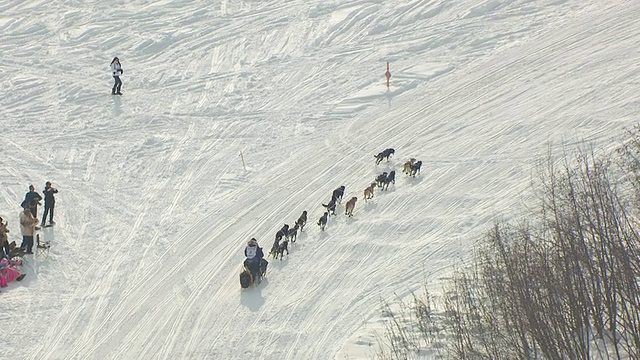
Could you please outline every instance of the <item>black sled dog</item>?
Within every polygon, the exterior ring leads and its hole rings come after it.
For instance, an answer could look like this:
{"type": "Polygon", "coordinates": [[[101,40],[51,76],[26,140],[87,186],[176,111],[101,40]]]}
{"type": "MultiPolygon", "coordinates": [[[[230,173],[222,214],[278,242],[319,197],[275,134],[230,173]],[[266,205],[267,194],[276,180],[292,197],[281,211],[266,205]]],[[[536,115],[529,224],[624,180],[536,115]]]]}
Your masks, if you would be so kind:
{"type": "Polygon", "coordinates": [[[383,151],[374,156],[374,157],[376,160],[376,165],[378,165],[382,160],[386,158],[387,161],[389,161],[389,157],[396,152],[395,151],[393,148],[388,148],[383,151]]]}
{"type": "Polygon", "coordinates": [[[277,259],[279,255],[280,256],[280,260],[282,260],[285,252],[289,255],[288,245],[289,241],[288,239],[284,239],[279,245],[277,249],[276,248],[275,259],[277,259]]]}
{"type": "Polygon", "coordinates": [[[414,177],[415,177],[417,173],[419,176],[420,172],[422,163],[422,161],[417,161],[411,165],[410,171],[410,175],[414,177]]]}
{"type": "Polygon", "coordinates": [[[336,203],[336,199],[334,198],[327,204],[322,204],[322,206],[326,208],[329,214],[335,215],[336,203]]]}
{"type": "Polygon", "coordinates": [[[299,228],[301,232],[302,231],[307,221],[307,210],[303,211],[301,215],[295,223],[295,226],[296,224],[299,228]]]}
{"type": "Polygon", "coordinates": [[[332,201],[336,202],[341,203],[342,198],[344,194],[345,188],[345,186],[341,186],[337,188],[332,192],[332,201]]]}
{"type": "Polygon", "coordinates": [[[389,184],[393,183],[394,185],[395,183],[395,170],[391,170],[387,175],[382,184],[382,190],[388,190],[389,184]]]}
{"type": "Polygon", "coordinates": [[[324,212],[324,213],[320,219],[319,219],[318,224],[320,227],[322,232],[323,231],[324,231],[326,224],[327,224],[328,212],[324,212]]]}

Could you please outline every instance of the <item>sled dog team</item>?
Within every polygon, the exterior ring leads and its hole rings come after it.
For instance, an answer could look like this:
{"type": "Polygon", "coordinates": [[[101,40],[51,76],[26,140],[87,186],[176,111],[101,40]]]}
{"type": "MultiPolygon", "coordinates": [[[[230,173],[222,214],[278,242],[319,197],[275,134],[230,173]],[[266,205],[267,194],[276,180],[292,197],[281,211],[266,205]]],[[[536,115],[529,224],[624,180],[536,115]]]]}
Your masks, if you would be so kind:
{"type": "MultiPolygon", "coordinates": [[[[241,287],[246,288],[254,283],[258,284],[266,272],[268,263],[262,250],[258,245],[256,239],[252,238],[246,245],[244,266],[240,276],[241,287]]],[[[307,222],[307,213],[305,209],[292,227],[285,223],[276,233],[274,242],[268,254],[273,258],[282,260],[285,253],[289,255],[289,243],[296,243],[298,231],[302,231],[307,222]]],[[[345,186],[341,186],[332,191],[330,202],[321,204],[326,209],[316,224],[324,231],[330,215],[336,215],[336,205],[341,204],[345,191],[345,186]]],[[[389,184],[395,184],[395,169],[388,172],[384,172],[376,177],[364,190],[364,202],[373,198],[375,188],[380,187],[381,191],[388,190],[389,184]]],[[[421,162],[413,158],[403,164],[403,174],[414,177],[420,174],[421,162]]],[[[396,152],[393,148],[388,148],[374,156],[376,165],[379,165],[385,158],[388,162],[390,157],[396,152]]],[[[354,195],[345,204],[345,216],[352,217],[358,198],[354,195]]]]}

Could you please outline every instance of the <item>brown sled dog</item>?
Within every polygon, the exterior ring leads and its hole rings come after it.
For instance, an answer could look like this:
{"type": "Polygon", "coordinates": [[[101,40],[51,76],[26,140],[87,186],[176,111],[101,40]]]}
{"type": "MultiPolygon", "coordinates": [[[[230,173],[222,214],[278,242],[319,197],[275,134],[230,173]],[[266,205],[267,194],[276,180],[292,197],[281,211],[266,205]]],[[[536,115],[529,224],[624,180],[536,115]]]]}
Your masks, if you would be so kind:
{"type": "Polygon", "coordinates": [[[357,197],[353,197],[346,203],[345,208],[345,215],[348,215],[350,218],[352,215],[352,213],[354,209],[356,201],[357,201],[357,197]]]}
{"type": "Polygon", "coordinates": [[[364,191],[364,196],[365,202],[369,199],[373,198],[374,194],[374,189],[377,185],[376,182],[372,182],[364,191]]]}
{"type": "Polygon", "coordinates": [[[412,171],[412,167],[416,160],[415,158],[411,158],[410,160],[404,163],[403,168],[403,173],[410,175],[412,171]]]}

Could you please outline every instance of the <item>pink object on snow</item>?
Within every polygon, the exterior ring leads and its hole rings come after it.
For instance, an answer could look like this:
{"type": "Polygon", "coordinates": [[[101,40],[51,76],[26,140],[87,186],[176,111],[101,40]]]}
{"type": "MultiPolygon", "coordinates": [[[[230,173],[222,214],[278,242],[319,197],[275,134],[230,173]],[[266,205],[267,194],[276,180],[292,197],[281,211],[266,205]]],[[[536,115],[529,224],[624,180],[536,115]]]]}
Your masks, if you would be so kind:
{"type": "Polygon", "coordinates": [[[21,275],[19,271],[10,266],[8,261],[5,257],[0,263],[0,287],[7,287],[8,283],[14,281],[21,275]]]}

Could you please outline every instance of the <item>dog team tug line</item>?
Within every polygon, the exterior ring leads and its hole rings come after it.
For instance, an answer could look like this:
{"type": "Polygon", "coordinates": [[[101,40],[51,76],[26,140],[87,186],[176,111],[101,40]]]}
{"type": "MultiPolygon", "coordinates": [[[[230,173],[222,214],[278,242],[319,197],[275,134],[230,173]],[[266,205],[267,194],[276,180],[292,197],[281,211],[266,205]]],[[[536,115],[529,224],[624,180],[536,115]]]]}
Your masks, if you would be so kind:
{"type": "MultiPolygon", "coordinates": [[[[247,288],[253,285],[258,285],[266,275],[268,264],[262,249],[255,238],[250,238],[244,250],[245,259],[240,274],[240,284],[242,288],[247,288]]],[[[274,243],[268,255],[276,259],[282,260],[285,252],[289,255],[288,244],[296,242],[298,230],[302,231],[307,222],[307,211],[304,210],[291,229],[286,223],[276,234],[274,243]]],[[[389,184],[395,184],[395,169],[388,172],[384,172],[376,177],[364,191],[365,202],[373,197],[375,187],[380,187],[381,191],[388,190],[389,184]]],[[[322,231],[324,231],[329,215],[335,215],[336,204],[341,203],[346,186],[340,186],[332,192],[330,202],[321,205],[326,209],[317,223],[322,231]]],[[[403,174],[414,177],[420,173],[422,162],[412,158],[403,165],[403,174]]],[[[388,162],[391,155],[395,153],[394,148],[389,148],[373,156],[376,160],[375,164],[379,165],[384,158],[388,162]]],[[[345,215],[351,218],[357,199],[354,195],[345,205],[345,215]]]]}

